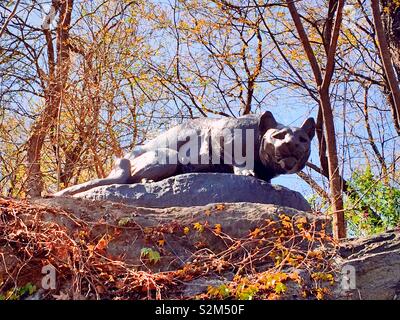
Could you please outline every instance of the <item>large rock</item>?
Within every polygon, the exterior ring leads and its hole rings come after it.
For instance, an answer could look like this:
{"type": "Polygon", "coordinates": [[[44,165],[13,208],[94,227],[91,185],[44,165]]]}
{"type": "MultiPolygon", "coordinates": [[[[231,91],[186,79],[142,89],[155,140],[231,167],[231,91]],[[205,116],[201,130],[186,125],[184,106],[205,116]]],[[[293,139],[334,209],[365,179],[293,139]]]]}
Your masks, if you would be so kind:
{"type": "Polygon", "coordinates": [[[286,248],[295,255],[287,255],[288,260],[279,272],[291,273],[296,270],[301,278],[301,282],[286,281],[287,292],[279,297],[286,299],[304,299],[303,290],[322,289],[319,277],[335,276],[335,282],[324,285],[330,291],[323,297],[330,299],[400,299],[400,234],[398,229],[372,237],[336,242],[318,232],[329,226],[329,219],[325,216],[272,205],[248,203],[214,204],[194,207],[149,208],[137,207],[116,203],[59,197],[26,201],[18,201],[0,198],[0,253],[4,256],[0,268],[0,277],[7,288],[0,286],[0,297],[3,289],[18,287],[31,283],[40,288],[43,275],[40,268],[50,261],[57,269],[57,289],[52,291],[41,289],[29,299],[127,299],[154,298],[155,282],[160,288],[160,298],[190,298],[206,293],[209,286],[218,287],[235,281],[235,275],[257,276],[268,270],[267,275],[277,271],[275,261],[286,248]],[[343,267],[354,269],[355,288],[343,287],[343,267]],[[160,259],[156,264],[146,260],[141,253],[144,248],[151,248],[160,253],[160,259]],[[271,221],[279,222],[278,229],[262,229],[267,233],[261,234],[261,229],[271,225],[271,221]],[[300,255],[305,258],[298,264],[292,264],[289,259],[300,255]],[[306,225],[316,225],[315,233],[305,233],[300,230],[308,230],[306,225]],[[244,273],[241,269],[244,263],[252,267],[244,273]],[[219,236],[214,230],[218,224],[223,232],[219,236]],[[292,226],[297,230],[295,234],[280,232],[291,230],[292,226]],[[90,280],[92,290],[88,291],[86,278],[90,280]],[[301,220],[308,222],[303,227],[297,227],[301,220]],[[217,269],[221,262],[225,262],[222,269],[217,269]],[[204,226],[204,231],[195,226],[204,226]]]}
{"type": "MultiPolygon", "coordinates": [[[[43,275],[41,271],[45,259],[60,268],[59,275],[60,286],[56,292],[68,292],[70,298],[81,299],[79,290],[75,292],[71,285],[72,270],[83,261],[85,272],[95,272],[100,278],[96,279],[96,283],[108,282],[101,278],[100,265],[112,273],[111,278],[118,279],[121,271],[139,277],[147,272],[163,277],[163,272],[181,270],[198,258],[205,259],[211,255],[223,255],[233,244],[234,252],[228,255],[238,260],[259,242],[254,240],[236,247],[235,243],[249,237],[250,232],[259,230],[272,221],[279,222],[283,214],[294,221],[305,218],[308,223],[316,226],[316,230],[325,230],[329,233],[329,219],[325,216],[269,204],[243,203],[209,204],[202,206],[159,208],[150,208],[131,206],[119,203],[59,197],[41,198],[24,201],[7,200],[0,197],[0,255],[4,254],[5,259],[0,264],[0,279],[7,279],[13,287],[17,277],[19,287],[31,282],[40,288],[43,275]],[[142,250],[146,248],[152,248],[160,253],[161,259],[156,263],[152,263],[143,258],[142,250]],[[226,237],[217,235],[213,230],[218,224],[226,237]],[[23,247],[33,253],[24,253],[23,247]],[[19,242],[17,247],[12,244],[19,242]],[[160,244],[160,239],[166,242],[160,244]],[[30,259],[27,264],[24,259],[30,259]]],[[[234,270],[227,270],[217,275],[206,275],[206,279],[192,284],[190,279],[186,279],[187,284],[177,285],[178,291],[185,295],[190,296],[206,290],[208,285],[230,280],[234,270]]],[[[273,263],[269,258],[261,261],[254,261],[254,267],[262,268],[273,263]]],[[[50,292],[41,290],[38,296],[31,299],[41,299],[50,292]]],[[[277,237],[273,232],[265,237],[277,237]]],[[[0,297],[2,288],[0,284],[0,297]]]]}
{"type": "Polygon", "coordinates": [[[340,286],[336,292],[337,299],[370,300],[376,299],[383,300],[400,300],[400,236],[399,229],[389,231],[375,236],[357,239],[342,243],[339,249],[337,263],[341,268],[349,267],[354,269],[355,281],[355,288],[349,288],[349,290],[344,290],[340,286]]]}
{"type": "Polygon", "coordinates": [[[223,173],[189,173],[168,178],[158,182],[114,185],[97,187],[88,191],[77,194],[74,197],[96,200],[105,200],[139,206],[156,208],[200,206],[212,203],[235,203],[244,202],[268,204],[289,207],[304,211],[311,211],[310,206],[301,194],[278,185],[274,185],[253,177],[236,175],[223,173]]]}
{"type": "MultiPolygon", "coordinates": [[[[125,225],[141,227],[137,229],[128,228],[122,232],[120,236],[111,243],[108,249],[110,254],[114,256],[124,256],[125,260],[134,265],[140,264],[140,249],[148,245],[148,240],[143,235],[143,230],[147,228],[155,228],[176,225],[187,226],[192,230],[195,223],[199,222],[203,225],[214,226],[219,223],[223,229],[230,237],[239,238],[245,237],[253,230],[264,225],[267,220],[279,220],[279,215],[284,214],[294,219],[305,217],[310,223],[314,223],[319,229],[324,228],[330,234],[329,217],[285,207],[279,207],[269,204],[245,203],[208,204],[203,206],[198,206],[159,208],[135,207],[128,205],[103,201],[93,201],[59,197],[46,199],[34,200],[38,203],[60,208],[72,213],[79,219],[84,219],[88,224],[104,221],[108,226],[125,225]]],[[[168,247],[173,249],[174,254],[164,259],[162,263],[157,264],[155,271],[167,270],[171,268],[172,263],[181,264],[192,256],[193,249],[193,243],[200,240],[209,243],[214,250],[219,251],[226,249],[226,244],[211,233],[202,232],[200,239],[194,231],[187,237],[182,237],[181,229],[178,233],[168,233],[164,236],[168,247]]],[[[46,212],[44,219],[67,227],[72,234],[80,229],[63,216],[46,212]]],[[[91,230],[100,236],[107,231],[99,228],[91,230]]]]}

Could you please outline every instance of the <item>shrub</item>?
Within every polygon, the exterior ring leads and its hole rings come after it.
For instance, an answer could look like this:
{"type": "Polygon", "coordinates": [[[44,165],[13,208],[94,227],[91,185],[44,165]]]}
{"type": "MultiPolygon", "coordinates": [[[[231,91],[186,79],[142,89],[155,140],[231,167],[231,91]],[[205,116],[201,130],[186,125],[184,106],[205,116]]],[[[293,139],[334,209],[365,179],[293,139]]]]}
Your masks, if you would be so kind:
{"type": "Polygon", "coordinates": [[[368,166],[365,171],[358,170],[354,172],[349,183],[349,188],[350,194],[347,198],[346,205],[346,212],[349,230],[350,235],[355,236],[376,234],[385,230],[397,227],[400,223],[400,190],[382,181],[382,179],[376,178],[368,166]]]}

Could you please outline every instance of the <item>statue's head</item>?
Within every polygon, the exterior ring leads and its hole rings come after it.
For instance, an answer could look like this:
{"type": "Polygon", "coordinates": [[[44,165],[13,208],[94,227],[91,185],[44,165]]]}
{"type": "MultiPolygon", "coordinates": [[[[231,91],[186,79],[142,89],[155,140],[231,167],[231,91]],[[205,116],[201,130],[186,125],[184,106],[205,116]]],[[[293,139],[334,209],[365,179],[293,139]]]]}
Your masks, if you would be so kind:
{"type": "Polygon", "coordinates": [[[261,116],[259,126],[261,137],[261,141],[259,153],[261,161],[268,167],[274,170],[278,174],[287,174],[299,172],[303,169],[309,157],[311,149],[311,141],[315,134],[315,122],[313,118],[309,118],[303,123],[301,127],[291,127],[278,124],[271,113],[267,111],[261,116]]]}

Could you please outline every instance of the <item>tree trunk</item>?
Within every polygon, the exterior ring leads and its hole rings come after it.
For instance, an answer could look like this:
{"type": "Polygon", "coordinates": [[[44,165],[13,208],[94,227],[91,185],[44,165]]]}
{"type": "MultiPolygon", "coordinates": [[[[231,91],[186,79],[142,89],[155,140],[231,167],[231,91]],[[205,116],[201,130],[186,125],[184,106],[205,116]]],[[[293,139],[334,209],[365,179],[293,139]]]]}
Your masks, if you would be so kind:
{"type": "Polygon", "coordinates": [[[27,195],[31,197],[36,197],[40,196],[43,189],[43,185],[41,167],[41,153],[45,139],[51,128],[55,123],[61,106],[62,97],[69,71],[70,64],[69,57],[70,59],[69,38],[69,33],[73,3],[73,0],[65,0],[57,1],[53,0],[52,5],[59,13],[59,19],[56,32],[56,52],[55,54],[50,30],[45,28],[43,30],[46,37],[47,45],[47,52],[49,68],[49,73],[46,77],[43,82],[47,83],[47,87],[43,89],[45,96],[45,107],[38,119],[33,125],[31,131],[31,135],[27,142],[27,183],[26,187],[27,195]]]}
{"type": "MultiPolygon", "coordinates": [[[[293,1],[287,0],[286,2],[312,70],[319,93],[320,103],[320,109],[319,116],[322,114],[323,125],[325,129],[325,137],[327,152],[330,192],[330,199],[333,216],[333,230],[335,238],[339,239],[346,237],[346,228],[344,216],[341,179],[339,171],[337,152],[336,137],[333,113],[329,95],[329,89],[335,66],[335,57],[337,44],[342,18],[342,12],[344,4],[344,0],[339,0],[336,11],[336,18],[330,33],[326,38],[329,43],[329,48],[327,48],[327,54],[326,70],[323,76],[319,65],[299,14],[293,1]]],[[[330,11],[331,20],[333,20],[333,15],[330,11]]],[[[332,5],[332,11],[334,6],[332,5]]]]}
{"type": "MultiPolygon", "coordinates": [[[[397,28],[396,24],[393,24],[390,11],[394,16],[398,8],[395,8],[395,5],[391,3],[384,7],[384,8],[389,10],[383,10],[387,16],[387,22],[386,31],[383,23],[381,13],[381,9],[379,4],[379,0],[371,0],[371,6],[376,36],[380,54],[386,77],[391,93],[393,104],[391,104],[393,119],[396,129],[400,126],[400,89],[398,81],[398,68],[396,73],[395,66],[397,61],[397,69],[399,66],[399,44],[397,36],[399,35],[400,30],[395,30],[392,28],[397,28]]],[[[384,3],[387,1],[381,1],[384,3]]]]}
{"type": "Polygon", "coordinates": [[[323,88],[320,92],[320,96],[325,127],[325,131],[328,159],[329,180],[330,190],[330,199],[333,215],[333,226],[334,236],[339,239],[346,237],[345,218],[344,216],[342,192],[343,187],[340,175],[338,162],[336,137],[333,114],[328,90],[323,88]]]}
{"type": "Polygon", "coordinates": [[[386,37],[387,38],[391,55],[394,66],[398,76],[400,73],[400,6],[396,6],[393,1],[387,0],[381,0],[382,8],[389,8],[386,10],[382,10],[382,18],[384,26],[386,37]]]}

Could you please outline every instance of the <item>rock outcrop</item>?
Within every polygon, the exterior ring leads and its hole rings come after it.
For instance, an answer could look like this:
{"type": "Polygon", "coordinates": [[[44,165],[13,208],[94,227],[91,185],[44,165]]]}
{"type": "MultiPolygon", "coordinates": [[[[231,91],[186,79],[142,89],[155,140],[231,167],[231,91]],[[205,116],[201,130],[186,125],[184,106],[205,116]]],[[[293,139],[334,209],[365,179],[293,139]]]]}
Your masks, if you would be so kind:
{"type": "Polygon", "coordinates": [[[400,230],[393,230],[376,236],[347,241],[342,243],[338,252],[337,264],[344,268],[355,270],[355,288],[346,290],[339,286],[336,294],[339,299],[360,299],[367,300],[371,299],[390,300],[396,299],[400,301],[400,230]]]}
{"type": "MultiPolygon", "coordinates": [[[[72,213],[77,217],[82,218],[91,223],[102,221],[108,225],[127,227],[108,247],[109,253],[113,256],[124,256],[125,261],[134,265],[140,265],[140,249],[149,245],[149,241],[143,235],[143,230],[147,228],[172,228],[174,232],[162,233],[165,244],[164,248],[170,248],[174,253],[164,259],[157,264],[149,267],[154,271],[164,271],[171,268],[171,263],[177,268],[183,266],[190,258],[196,249],[194,244],[200,241],[208,244],[212,250],[220,251],[227,248],[223,241],[210,232],[197,232],[192,228],[196,223],[213,228],[217,224],[221,225],[221,229],[232,238],[244,238],[253,230],[260,227],[268,220],[279,220],[279,214],[285,214],[291,218],[304,217],[309,221],[315,223],[320,230],[323,224],[327,231],[330,232],[329,219],[323,215],[316,215],[291,208],[268,204],[246,203],[213,203],[202,206],[159,208],[153,208],[137,207],[103,201],[97,201],[93,202],[85,200],[65,198],[51,198],[49,199],[41,199],[40,203],[58,207],[72,213]],[[192,231],[185,236],[182,232],[184,227],[188,227],[192,231]]],[[[46,213],[45,218],[68,227],[73,234],[80,229],[65,223],[65,217],[46,213]]],[[[99,236],[106,231],[99,227],[96,232],[99,236]]]]}
{"type": "Polygon", "coordinates": [[[220,203],[188,207],[154,208],[136,207],[118,203],[59,197],[33,200],[28,202],[0,198],[0,245],[3,262],[0,266],[0,296],[7,290],[32,282],[39,290],[29,299],[97,299],[182,298],[224,298],[222,291],[230,293],[225,297],[236,298],[247,298],[252,295],[259,299],[399,299],[400,281],[400,235],[398,231],[389,231],[377,236],[338,243],[330,239],[330,219],[325,216],[269,204],[241,203],[220,203]],[[41,289],[42,274],[41,269],[46,262],[55,265],[57,272],[57,288],[53,290],[41,289]],[[353,268],[355,272],[355,288],[343,286],[343,268],[353,268]]]}
{"type": "Polygon", "coordinates": [[[271,184],[254,177],[220,173],[190,173],[176,176],[157,182],[152,182],[132,184],[123,184],[97,187],[85,192],[76,194],[74,197],[96,200],[104,200],[151,208],[182,207],[201,206],[210,203],[231,203],[246,202],[253,203],[272,204],[278,206],[294,208],[298,210],[307,211],[311,210],[310,206],[301,194],[281,186],[271,184]]]}

